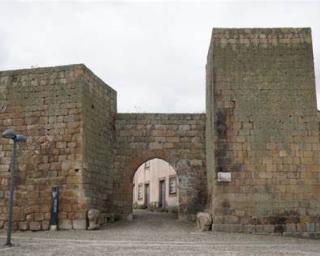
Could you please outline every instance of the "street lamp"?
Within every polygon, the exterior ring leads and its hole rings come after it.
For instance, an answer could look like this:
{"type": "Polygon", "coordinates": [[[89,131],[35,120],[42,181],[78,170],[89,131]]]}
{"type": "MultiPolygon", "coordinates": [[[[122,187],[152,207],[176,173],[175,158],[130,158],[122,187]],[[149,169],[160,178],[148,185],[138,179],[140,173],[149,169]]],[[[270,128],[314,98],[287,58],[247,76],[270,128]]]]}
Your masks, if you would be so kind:
{"type": "Polygon", "coordinates": [[[24,142],[28,139],[23,135],[17,134],[16,133],[13,129],[6,129],[2,134],[3,139],[4,138],[11,139],[13,140],[13,147],[11,163],[11,169],[10,167],[11,173],[10,192],[9,196],[8,209],[8,220],[7,237],[6,246],[12,246],[11,240],[12,224],[12,216],[13,202],[13,198],[15,186],[15,182],[16,164],[16,143],[22,141],[20,142],[24,142]]]}

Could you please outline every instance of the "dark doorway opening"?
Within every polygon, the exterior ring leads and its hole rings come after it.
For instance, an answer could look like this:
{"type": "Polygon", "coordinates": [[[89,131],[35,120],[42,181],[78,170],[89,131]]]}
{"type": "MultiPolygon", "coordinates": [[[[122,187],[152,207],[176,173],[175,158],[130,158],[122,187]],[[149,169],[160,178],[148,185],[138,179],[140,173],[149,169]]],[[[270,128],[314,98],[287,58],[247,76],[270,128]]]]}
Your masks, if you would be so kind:
{"type": "Polygon", "coordinates": [[[147,182],[145,185],[144,192],[145,192],[144,199],[145,200],[144,204],[146,208],[149,208],[150,206],[150,186],[147,182]]]}
{"type": "Polygon", "coordinates": [[[165,208],[166,206],[166,191],[165,180],[160,180],[159,185],[159,208],[165,208]]]}

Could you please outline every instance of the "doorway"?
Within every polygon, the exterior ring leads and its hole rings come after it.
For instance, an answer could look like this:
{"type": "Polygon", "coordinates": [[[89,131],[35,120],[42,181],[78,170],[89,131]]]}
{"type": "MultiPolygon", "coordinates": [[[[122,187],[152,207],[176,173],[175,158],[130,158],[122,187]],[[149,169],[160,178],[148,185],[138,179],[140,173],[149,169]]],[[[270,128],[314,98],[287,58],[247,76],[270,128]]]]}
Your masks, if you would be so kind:
{"type": "Polygon", "coordinates": [[[146,208],[149,208],[150,206],[150,188],[149,183],[147,183],[145,184],[144,193],[145,191],[144,200],[145,200],[144,204],[146,208]]]}
{"type": "Polygon", "coordinates": [[[160,180],[159,185],[159,208],[165,208],[166,206],[166,193],[165,180],[160,180]]]}
{"type": "Polygon", "coordinates": [[[154,158],[145,162],[137,169],[133,178],[133,209],[147,209],[151,211],[173,212],[177,213],[179,206],[179,191],[178,178],[176,172],[171,165],[167,162],[163,160],[158,158],[154,158]]]}

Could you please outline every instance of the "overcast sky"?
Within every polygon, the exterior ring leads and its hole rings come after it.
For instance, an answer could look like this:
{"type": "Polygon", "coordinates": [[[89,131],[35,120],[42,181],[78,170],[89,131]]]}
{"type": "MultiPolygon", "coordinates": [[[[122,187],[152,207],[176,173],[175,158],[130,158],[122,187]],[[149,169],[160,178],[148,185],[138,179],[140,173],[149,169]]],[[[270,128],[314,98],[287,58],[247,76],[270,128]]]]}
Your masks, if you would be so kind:
{"type": "Polygon", "coordinates": [[[104,81],[118,92],[118,111],[123,112],[205,112],[205,65],[212,27],[312,27],[315,67],[319,87],[320,83],[320,2],[261,2],[236,1],[216,2],[157,2],[141,3],[132,1],[126,2],[89,2],[15,2],[0,2],[0,70],[48,66],[83,63],[104,81]]]}

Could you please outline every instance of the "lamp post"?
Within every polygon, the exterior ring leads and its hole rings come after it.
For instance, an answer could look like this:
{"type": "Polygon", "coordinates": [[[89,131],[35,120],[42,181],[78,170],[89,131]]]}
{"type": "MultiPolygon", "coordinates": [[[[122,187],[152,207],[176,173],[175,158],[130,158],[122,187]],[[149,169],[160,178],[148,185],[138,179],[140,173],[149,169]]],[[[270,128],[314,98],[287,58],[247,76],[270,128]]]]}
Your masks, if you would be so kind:
{"type": "Polygon", "coordinates": [[[11,169],[10,167],[11,172],[11,176],[10,189],[8,207],[8,218],[7,237],[6,246],[12,246],[11,240],[12,224],[12,218],[13,200],[15,185],[16,162],[16,143],[21,141],[22,142],[26,141],[27,139],[25,136],[18,134],[12,129],[6,129],[2,134],[3,139],[4,138],[11,139],[13,140],[13,146],[11,164],[11,169]]]}

